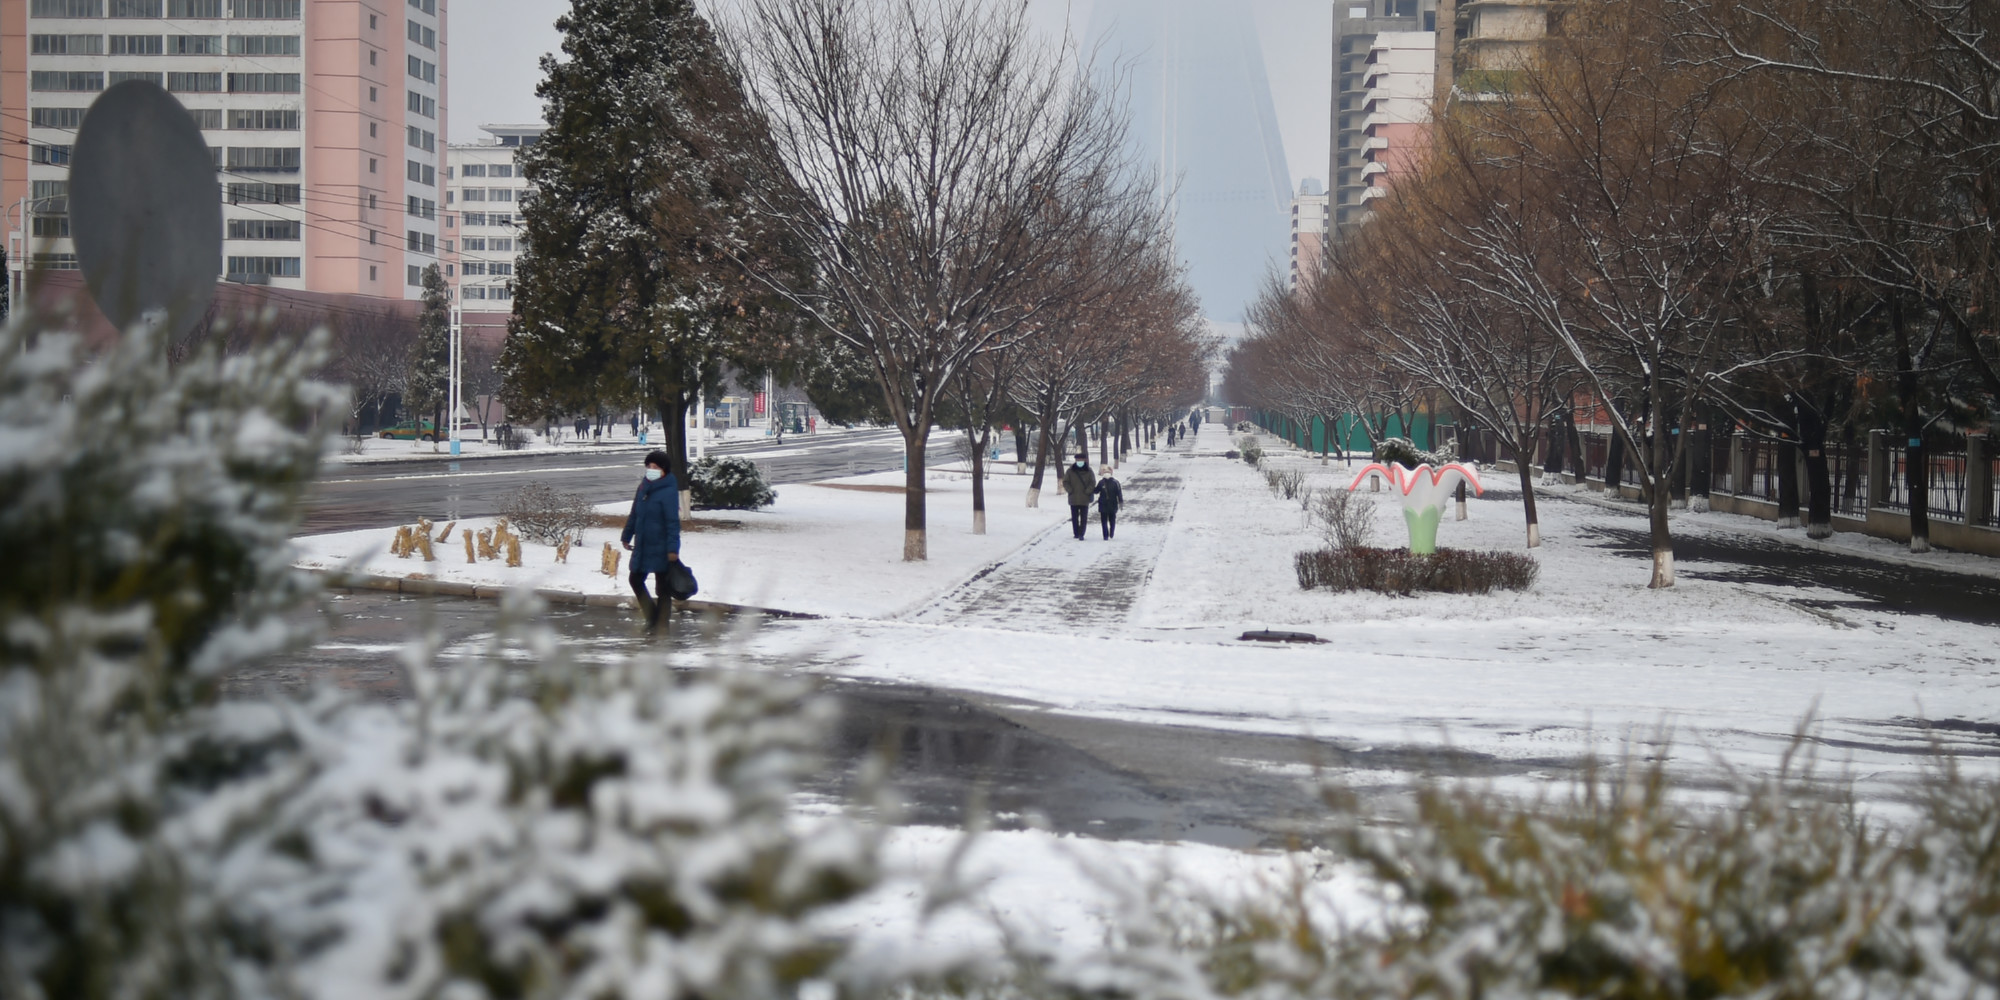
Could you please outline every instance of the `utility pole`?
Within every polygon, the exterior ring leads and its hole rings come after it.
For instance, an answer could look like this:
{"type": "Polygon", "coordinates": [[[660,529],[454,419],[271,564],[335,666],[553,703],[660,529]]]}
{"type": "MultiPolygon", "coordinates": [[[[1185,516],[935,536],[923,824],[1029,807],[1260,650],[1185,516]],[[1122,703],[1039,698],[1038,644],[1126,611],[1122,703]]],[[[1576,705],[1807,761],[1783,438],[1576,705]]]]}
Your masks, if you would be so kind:
{"type": "Polygon", "coordinates": [[[461,452],[459,411],[461,404],[462,361],[461,356],[462,326],[462,310],[458,296],[453,292],[449,312],[449,405],[448,423],[450,434],[450,453],[456,458],[461,452]]]}

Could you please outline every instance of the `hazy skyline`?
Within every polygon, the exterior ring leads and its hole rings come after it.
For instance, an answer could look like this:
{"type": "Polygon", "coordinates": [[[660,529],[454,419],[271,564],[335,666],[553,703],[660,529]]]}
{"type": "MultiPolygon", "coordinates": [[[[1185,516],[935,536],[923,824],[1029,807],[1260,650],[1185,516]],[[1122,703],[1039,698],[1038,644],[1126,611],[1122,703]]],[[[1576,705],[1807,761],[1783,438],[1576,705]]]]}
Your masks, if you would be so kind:
{"type": "MultiPolygon", "coordinates": [[[[452,10],[450,37],[449,136],[460,143],[483,137],[479,124],[539,120],[540,106],[532,91],[540,78],[538,59],[560,43],[553,21],[570,6],[566,0],[475,0],[452,10]],[[478,10],[479,17],[465,17],[467,9],[478,10]]],[[[1331,80],[1330,45],[1332,6],[1330,0],[1243,0],[1253,15],[1262,47],[1293,189],[1303,177],[1325,180],[1329,138],[1328,101],[1331,80]]],[[[1027,0],[1031,18],[1049,33],[1060,32],[1067,18],[1080,36],[1089,22],[1092,0],[1027,0]]]]}

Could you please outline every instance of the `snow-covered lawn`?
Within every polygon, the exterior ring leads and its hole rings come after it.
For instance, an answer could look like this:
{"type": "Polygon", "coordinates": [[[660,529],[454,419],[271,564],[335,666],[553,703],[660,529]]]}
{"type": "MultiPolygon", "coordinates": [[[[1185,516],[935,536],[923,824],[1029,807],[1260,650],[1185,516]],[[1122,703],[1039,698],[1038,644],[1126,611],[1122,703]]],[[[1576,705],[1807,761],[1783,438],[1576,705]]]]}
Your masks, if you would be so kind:
{"type": "MultiPolygon", "coordinates": [[[[711,526],[684,533],[682,554],[701,582],[701,599],[817,615],[888,617],[916,607],[1020,546],[1067,515],[1060,506],[1023,509],[1015,487],[989,499],[987,535],[971,533],[970,477],[941,470],[932,474],[927,495],[930,521],[928,562],[907,563],[902,560],[904,503],[899,472],[780,487],[777,504],[762,511],[697,511],[695,517],[711,526]]],[[[629,595],[623,564],[615,577],[600,572],[603,545],[617,546],[620,529],[609,527],[586,530],[583,545],[558,565],[553,547],[524,542],[521,568],[509,568],[502,560],[467,563],[459,530],[491,528],[494,518],[466,520],[445,543],[436,546],[437,562],[389,555],[393,527],[299,538],[300,566],[399,577],[421,574],[431,579],[497,587],[520,587],[604,595],[629,595]]],[[[604,513],[623,514],[623,503],[599,507],[604,513]]]]}

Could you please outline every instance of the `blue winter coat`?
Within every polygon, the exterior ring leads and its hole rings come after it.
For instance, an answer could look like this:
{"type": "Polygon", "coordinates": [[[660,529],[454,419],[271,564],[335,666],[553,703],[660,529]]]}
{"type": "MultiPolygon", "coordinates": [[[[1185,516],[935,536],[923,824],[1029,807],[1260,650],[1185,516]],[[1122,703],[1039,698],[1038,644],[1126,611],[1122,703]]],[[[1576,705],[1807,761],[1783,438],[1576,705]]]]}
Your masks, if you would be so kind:
{"type": "Polygon", "coordinates": [[[669,554],[678,554],[680,546],[679,492],[676,477],[669,473],[656,480],[641,481],[622,533],[622,542],[633,544],[630,568],[632,573],[665,573],[669,571],[669,554]]]}

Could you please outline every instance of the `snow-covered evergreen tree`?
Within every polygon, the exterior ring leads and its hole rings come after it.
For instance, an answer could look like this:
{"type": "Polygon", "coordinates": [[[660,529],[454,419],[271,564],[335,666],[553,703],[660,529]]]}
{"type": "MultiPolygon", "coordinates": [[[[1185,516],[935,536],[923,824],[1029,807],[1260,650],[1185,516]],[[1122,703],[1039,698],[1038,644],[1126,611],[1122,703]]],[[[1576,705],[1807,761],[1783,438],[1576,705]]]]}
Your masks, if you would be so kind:
{"type": "Polygon", "coordinates": [[[437,264],[433,263],[422,272],[423,303],[419,318],[417,339],[413,347],[405,384],[404,407],[413,420],[429,415],[435,433],[441,437],[445,434],[444,408],[449,404],[451,360],[450,325],[450,291],[437,264]]]}
{"type": "Polygon", "coordinates": [[[783,332],[784,324],[766,323],[761,299],[721,247],[767,260],[773,258],[742,200],[746,185],[769,183],[755,148],[762,128],[719,58],[712,32],[690,0],[575,0],[556,24],[563,35],[562,56],[544,56],[540,87],[548,129],[519,159],[534,193],[521,208],[526,249],[516,265],[515,313],[501,362],[510,412],[556,415],[634,400],[660,415],[677,474],[686,483],[683,417],[702,385],[717,385],[723,360],[755,353],[762,362],[782,352],[758,339],[783,332]]]}

